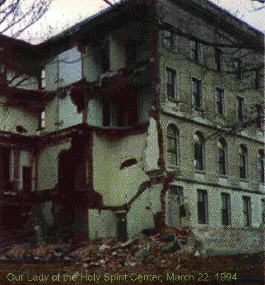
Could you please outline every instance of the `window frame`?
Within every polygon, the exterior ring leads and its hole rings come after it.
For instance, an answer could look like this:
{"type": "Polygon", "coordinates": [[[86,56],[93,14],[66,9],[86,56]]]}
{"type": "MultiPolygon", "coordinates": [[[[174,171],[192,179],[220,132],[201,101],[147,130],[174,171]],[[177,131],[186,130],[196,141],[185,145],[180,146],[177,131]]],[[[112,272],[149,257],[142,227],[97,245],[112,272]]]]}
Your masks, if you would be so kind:
{"type": "Polygon", "coordinates": [[[198,224],[207,224],[209,223],[209,219],[208,202],[208,194],[207,190],[198,189],[197,192],[197,220],[198,224]],[[201,194],[201,198],[200,200],[200,196],[201,194]],[[201,205],[198,203],[202,203],[201,205]],[[200,201],[201,200],[203,201],[200,201]]]}
{"type": "Polygon", "coordinates": [[[228,193],[223,192],[222,194],[221,192],[221,215],[222,225],[225,226],[230,226],[231,224],[231,201],[230,194],[228,193]],[[224,203],[225,205],[226,203],[226,207],[224,207],[224,203]],[[225,203],[224,202],[225,200],[225,203]]]}
{"type": "Polygon", "coordinates": [[[264,174],[265,166],[265,156],[263,150],[259,150],[258,155],[257,166],[257,170],[258,182],[263,183],[265,183],[265,172],[264,174]]]}
{"type": "Polygon", "coordinates": [[[200,59],[200,46],[198,42],[199,41],[194,40],[190,40],[189,42],[190,56],[191,60],[197,63],[199,63],[200,59]]]}
{"type": "Polygon", "coordinates": [[[195,132],[193,139],[193,155],[194,167],[195,171],[200,172],[205,171],[206,166],[205,163],[205,143],[204,136],[199,132],[195,132]],[[198,147],[199,143],[200,145],[199,155],[198,152],[197,150],[196,152],[196,144],[198,147]],[[197,158],[200,158],[200,160],[195,159],[197,158]],[[195,137],[196,135],[197,137],[197,138],[195,137]],[[198,137],[198,141],[197,139],[198,137]]]}
{"type": "Polygon", "coordinates": [[[195,77],[191,77],[191,91],[192,99],[191,97],[192,102],[192,106],[196,109],[201,109],[202,107],[202,87],[201,80],[195,77]],[[196,83],[196,91],[198,92],[195,92],[194,87],[194,83],[196,83]]]}
{"type": "Polygon", "coordinates": [[[221,116],[224,116],[225,114],[225,98],[224,89],[219,87],[216,87],[215,90],[215,105],[216,113],[221,116]],[[221,99],[219,100],[218,101],[218,96],[221,99]],[[220,111],[221,108],[221,113],[220,111]]]}
{"type": "Polygon", "coordinates": [[[249,179],[248,178],[248,150],[246,146],[244,145],[240,145],[239,148],[239,175],[240,179],[245,180],[249,179]]]}
{"type": "Polygon", "coordinates": [[[166,94],[167,100],[177,102],[177,97],[178,99],[177,92],[177,85],[178,73],[176,69],[172,67],[168,66],[167,65],[165,69],[166,87],[166,94]],[[167,72],[172,72],[173,78],[173,83],[169,83],[169,73],[167,72]],[[173,97],[169,96],[169,85],[171,85],[171,87],[173,90],[173,97]]]}
{"type": "Polygon", "coordinates": [[[242,196],[243,204],[243,226],[245,227],[249,227],[252,225],[252,221],[251,204],[251,198],[248,196],[242,196]]]}
{"type": "Polygon", "coordinates": [[[178,166],[179,164],[179,133],[178,129],[176,125],[171,123],[171,124],[168,125],[166,130],[167,132],[166,146],[167,148],[167,161],[170,166],[178,166]],[[175,163],[172,163],[171,158],[169,162],[169,154],[172,155],[172,152],[175,156],[175,163]],[[174,145],[175,143],[174,150],[170,149],[170,145],[169,140],[174,140],[174,145]],[[171,127],[174,132],[175,132],[174,135],[169,134],[169,130],[171,127]]]}
{"type": "Polygon", "coordinates": [[[216,47],[214,49],[214,57],[215,69],[220,72],[222,71],[223,67],[223,54],[222,50],[216,47]]]}
{"type": "Polygon", "coordinates": [[[174,36],[173,32],[168,29],[163,29],[162,32],[162,43],[163,47],[169,50],[173,50],[174,48],[174,36]],[[168,33],[168,35],[165,34],[168,33]]]}
{"type": "Polygon", "coordinates": [[[239,122],[245,122],[247,119],[247,115],[245,102],[245,98],[241,96],[237,96],[237,118],[239,122]]]}
{"type": "Polygon", "coordinates": [[[219,176],[227,176],[227,169],[228,171],[227,164],[227,160],[228,162],[227,155],[227,144],[225,140],[223,139],[219,139],[217,145],[217,149],[218,167],[218,172],[219,176]],[[220,153],[221,153],[220,151],[224,152],[223,153],[223,159],[221,162],[221,157],[220,153]],[[223,169],[223,171],[220,170],[223,169]]]}

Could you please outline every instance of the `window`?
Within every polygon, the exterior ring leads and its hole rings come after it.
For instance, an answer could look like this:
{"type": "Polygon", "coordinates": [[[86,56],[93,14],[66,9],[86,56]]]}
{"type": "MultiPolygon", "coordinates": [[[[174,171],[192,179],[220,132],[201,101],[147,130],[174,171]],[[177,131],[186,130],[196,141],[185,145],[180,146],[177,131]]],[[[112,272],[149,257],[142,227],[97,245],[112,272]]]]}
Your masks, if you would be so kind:
{"type": "Polygon", "coordinates": [[[264,128],[264,110],[261,104],[256,104],[257,118],[257,128],[258,128],[263,130],[264,128]]]}
{"type": "Polygon", "coordinates": [[[233,63],[234,63],[234,67],[236,74],[237,79],[241,80],[242,78],[242,63],[241,59],[235,59],[233,63]]]}
{"type": "Polygon", "coordinates": [[[178,129],[172,124],[168,126],[167,131],[167,156],[168,156],[167,160],[170,165],[177,165],[178,163],[178,139],[179,135],[178,134],[178,129]]]}
{"type": "Polygon", "coordinates": [[[224,115],[224,90],[219,88],[216,88],[216,110],[219,115],[224,115]]]}
{"type": "Polygon", "coordinates": [[[265,181],[265,175],[264,170],[265,172],[264,165],[265,156],[264,158],[264,152],[265,151],[261,150],[260,149],[259,154],[257,166],[258,180],[258,181],[262,183],[264,183],[265,181]]]}
{"type": "Polygon", "coordinates": [[[247,111],[246,113],[244,98],[242,97],[237,97],[237,110],[238,120],[241,122],[243,122],[247,120],[247,111]]]}
{"type": "Polygon", "coordinates": [[[44,129],[45,127],[45,123],[46,115],[45,111],[42,111],[39,116],[39,125],[38,129],[41,130],[39,129],[44,129]]]}
{"type": "Polygon", "coordinates": [[[173,47],[173,33],[171,31],[167,30],[163,30],[162,34],[163,40],[163,46],[168,49],[172,49],[173,47]]]}
{"type": "Polygon", "coordinates": [[[199,61],[199,46],[198,42],[194,41],[195,40],[190,40],[190,49],[191,59],[197,62],[199,61]]]}
{"type": "Polygon", "coordinates": [[[221,71],[222,69],[222,51],[220,49],[216,48],[215,49],[215,67],[217,71],[221,71]]]}
{"type": "Polygon", "coordinates": [[[222,175],[226,175],[226,169],[227,151],[227,146],[225,140],[221,139],[218,142],[218,164],[219,174],[222,175]]]}
{"type": "Polygon", "coordinates": [[[42,70],[41,73],[41,87],[43,90],[46,86],[46,74],[45,70],[42,70]]]}
{"type": "Polygon", "coordinates": [[[260,69],[259,69],[255,70],[255,72],[254,85],[256,89],[263,88],[264,86],[264,80],[260,69]]]}
{"type": "Polygon", "coordinates": [[[27,191],[27,192],[31,191],[32,185],[32,168],[30,167],[23,167],[22,170],[22,179],[23,191],[27,191]]]}
{"type": "Polygon", "coordinates": [[[6,66],[4,64],[0,64],[0,84],[6,84],[7,79],[6,76],[7,71],[6,70],[6,66]]]}
{"type": "Polygon", "coordinates": [[[251,197],[243,196],[243,225],[246,226],[251,226],[251,203],[250,198],[251,197]]]}
{"type": "Polygon", "coordinates": [[[208,204],[207,191],[203,190],[198,190],[198,205],[197,203],[198,211],[198,223],[201,224],[207,224],[208,222],[208,204]]]}
{"type": "Polygon", "coordinates": [[[200,108],[201,106],[201,81],[195,78],[192,78],[192,105],[196,107],[196,108],[200,108]]]}
{"type": "Polygon", "coordinates": [[[194,164],[195,170],[203,170],[204,168],[204,139],[201,133],[197,132],[194,136],[194,164]]]}
{"type": "Polygon", "coordinates": [[[227,193],[221,193],[222,207],[221,211],[222,221],[222,225],[227,226],[231,224],[231,215],[230,210],[231,212],[230,199],[230,195],[227,193]]]}
{"type": "Polygon", "coordinates": [[[170,99],[176,99],[176,71],[172,69],[168,68],[166,68],[167,78],[167,98],[170,99]]]}
{"type": "Polygon", "coordinates": [[[126,45],[127,57],[127,64],[130,65],[136,64],[137,60],[137,45],[136,41],[130,40],[129,40],[126,45]]]}
{"type": "Polygon", "coordinates": [[[240,178],[245,179],[247,178],[247,174],[248,170],[247,167],[248,161],[247,148],[243,145],[241,145],[239,149],[239,164],[240,178]]]}
{"type": "Polygon", "coordinates": [[[262,217],[262,223],[265,224],[265,199],[263,199],[261,200],[262,204],[262,213],[261,211],[262,217]]]}

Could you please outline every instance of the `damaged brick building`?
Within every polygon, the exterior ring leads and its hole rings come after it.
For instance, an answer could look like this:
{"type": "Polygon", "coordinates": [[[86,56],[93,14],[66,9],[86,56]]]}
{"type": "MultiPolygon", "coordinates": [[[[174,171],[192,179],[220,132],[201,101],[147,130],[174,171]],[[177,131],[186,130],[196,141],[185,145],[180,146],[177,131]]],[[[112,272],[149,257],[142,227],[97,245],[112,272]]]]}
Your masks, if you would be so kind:
{"type": "Polygon", "coordinates": [[[158,228],[165,224],[176,227],[187,226],[197,229],[227,229],[228,233],[235,229],[243,235],[258,228],[264,222],[265,200],[264,175],[264,138],[262,117],[263,103],[263,84],[262,80],[263,60],[263,34],[206,0],[176,1],[170,0],[123,1],[79,23],[62,33],[36,46],[1,35],[0,152],[1,226],[20,228],[34,212],[44,221],[47,230],[56,226],[69,235],[82,235],[91,239],[108,236],[133,237],[143,229],[158,228]]]}

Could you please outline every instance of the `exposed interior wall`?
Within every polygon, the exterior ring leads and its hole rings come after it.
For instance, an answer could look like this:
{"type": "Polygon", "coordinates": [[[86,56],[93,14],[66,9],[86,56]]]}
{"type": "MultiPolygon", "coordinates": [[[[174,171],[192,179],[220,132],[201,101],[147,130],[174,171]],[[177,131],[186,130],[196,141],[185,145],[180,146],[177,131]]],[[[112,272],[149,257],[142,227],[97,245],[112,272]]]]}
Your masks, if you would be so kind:
{"type": "Polygon", "coordinates": [[[72,102],[68,91],[66,96],[63,98],[59,98],[58,103],[59,101],[58,111],[59,109],[59,115],[60,129],[66,128],[74,125],[82,123],[82,113],[78,113],[77,110],[77,108],[72,102]]]}
{"type": "Polygon", "coordinates": [[[138,134],[122,137],[124,138],[117,138],[107,135],[100,135],[94,134],[93,139],[93,169],[94,189],[102,195],[103,195],[103,203],[106,205],[110,205],[115,206],[122,205],[127,202],[126,194],[128,190],[131,196],[138,191],[137,186],[147,179],[139,178],[138,176],[128,175],[126,169],[120,170],[121,163],[129,159],[135,158],[139,163],[134,167],[138,167],[137,175],[141,173],[145,176],[144,172],[141,169],[141,162],[143,158],[142,152],[144,148],[146,134],[138,134]],[[137,185],[133,186],[133,184],[138,178],[137,185]],[[131,184],[133,189],[129,190],[131,184]]]}
{"type": "MultiPolygon", "coordinates": [[[[22,175],[23,167],[32,167],[32,172],[33,170],[33,163],[31,155],[32,154],[28,151],[20,151],[19,154],[19,175],[18,188],[21,189],[22,189],[23,184],[22,186],[23,180],[22,175]]],[[[32,179],[33,177],[33,171],[32,173],[32,179]]],[[[32,187],[33,185],[33,179],[32,181],[32,187]]]]}
{"type": "Polygon", "coordinates": [[[95,97],[90,100],[88,106],[88,117],[87,121],[89,125],[98,126],[102,126],[103,124],[103,115],[102,100],[101,96],[100,96],[96,94],[95,97]]]}
{"type": "Polygon", "coordinates": [[[117,218],[115,214],[112,211],[108,210],[89,209],[88,212],[88,229],[89,229],[88,233],[89,239],[93,239],[109,237],[113,237],[117,236],[117,218]]]}
{"type": "Polygon", "coordinates": [[[59,144],[45,148],[40,154],[39,161],[39,169],[38,174],[39,172],[38,181],[38,190],[51,189],[55,187],[58,182],[58,156],[60,151],[65,149],[69,149],[70,147],[70,141],[62,142],[59,144]]]}
{"type": "Polygon", "coordinates": [[[125,33],[124,29],[120,29],[110,33],[109,38],[109,47],[110,67],[110,71],[114,71],[125,67],[126,59],[125,39],[125,33]]]}
{"type": "Polygon", "coordinates": [[[38,114],[36,113],[30,112],[18,107],[13,106],[11,107],[7,106],[6,102],[6,98],[4,96],[0,96],[0,130],[5,131],[17,133],[16,128],[16,126],[20,125],[24,127],[27,132],[23,133],[23,135],[34,135],[36,134],[36,130],[38,127],[38,114]]]}

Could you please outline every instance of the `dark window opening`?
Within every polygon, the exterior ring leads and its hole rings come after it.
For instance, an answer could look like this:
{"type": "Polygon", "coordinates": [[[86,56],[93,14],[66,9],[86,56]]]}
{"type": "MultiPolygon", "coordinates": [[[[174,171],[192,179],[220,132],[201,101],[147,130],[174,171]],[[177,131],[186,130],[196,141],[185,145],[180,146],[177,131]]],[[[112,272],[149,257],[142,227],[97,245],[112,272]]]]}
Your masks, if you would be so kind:
{"type": "Polygon", "coordinates": [[[170,165],[177,165],[178,163],[178,132],[177,128],[173,125],[169,125],[167,131],[167,149],[168,161],[170,165]]]}
{"type": "Polygon", "coordinates": [[[220,49],[216,48],[215,49],[215,66],[217,71],[221,71],[222,69],[222,51],[220,49]]]}
{"type": "Polygon", "coordinates": [[[102,72],[104,73],[108,71],[109,71],[110,67],[109,49],[109,42],[107,41],[105,41],[104,45],[101,49],[101,62],[102,72]]]}
{"type": "Polygon", "coordinates": [[[241,59],[237,59],[234,61],[234,65],[237,79],[241,80],[242,78],[242,63],[241,59]]]}
{"type": "Polygon", "coordinates": [[[172,99],[176,99],[176,71],[172,69],[168,68],[166,69],[167,77],[167,98],[172,99]]]}
{"type": "Polygon", "coordinates": [[[246,226],[251,226],[251,204],[250,197],[243,196],[243,225],[246,226]]]}
{"type": "MultiPolygon", "coordinates": [[[[4,147],[0,147],[0,187],[5,189],[8,185],[10,181],[10,163],[11,161],[10,156],[11,152],[9,148],[4,147]]],[[[9,190],[8,188],[7,190],[9,190]]]]}
{"type": "Polygon", "coordinates": [[[74,157],[74,153],[70,150],[64,150],[59,153],[58,162],[58,177],[59,191],[65,193],[67,193],[75,191],[75,169],[76,167],[74,157]]]}
{"type": "Polygon", "coordinates": [[[194,164],[195,170],[203,170],[204,168],[204,140],[201,134],[195,134],[194,151],[194,164]]]}
{"type": "Polygon", "coordinates": [[[216,110],[219,115],[224,115],[224,90],[219,88],[216,88],[216,110]]]}
{"type": "Polygon", "coordinates": [[[264,128],[264,110],[261,104],[256,104],[257,118],[257,128],[262,129],[264,128]]]}
{"type": "Polygon", "coordinates": [[[265,172],[264,163],[265,160],[264,153],[261,149],[259,152],[259,154],[257,168],[258,176],[258,180],[259,182],[264,183],[265,181],[265,175],[264,170],[265,172]]]}
{"type": "Polygon", "coordinates": [[[227,226],[231,224],[231,217],[230,210],[231,212],[230,199],[230,195],[227,193],[222,193],[221,195],[222,203],[222,207],[221,211],[222,217],[222,225],[227,226]]]}
{"type": "Polygon", "coordinates": [[[226,175],[226,165],[227,151],[226,142],[222,139],[221,138],[218,142],[218,164],[219,174],[222,175],[226,175]]]}
{"type": "Polygon", "coordinates": [[[198,190],[198,202],[197,206],[198,210],[198,223],[201,224],[207,224],[208,222],[208,202],[207,191],[203,190],[198,190]]]}
{"type": "Polygon", "coordinates": [[[22,170],[22,183],[23,191],[30,192],[32,188],[32,168],[30,167],[23,167],[22,170]]]}
{"type": "Polygon", "coordinates": [[[261,200],[262,204],[262,213],[261,211],[262,217],[262,223],[265,224],[265,199],[263,199],[261,200]]]}
{"type": "Polygon", "coordinates": [[[194,60],[196,62],[200,61],[199,60],[199,46],[198,42],[197,42],[193,40],[190,41],[190,45],[191,59],[194,60]]]}
{"type": "Polygon", "coordinates": [[[237,97],[237,108],[238,120],[241,122],[243,122],[247,120],[247,113],[245,109],[245,105],[244,98],[242,97],[237,97]]]}
{"type": "Polygon", "coordinates": [[[242,145],[241,147],[240,145],[239,154],[239,166],[240,178],[245,179],[247,178],[247,163],[248,165],[247,151],[246,147],[242,145]]]}
{"type": "Polygon", "coordinates": [[[197,79],[193,78],[192,79],[192,105],[196,107],[196,108],[200,108],[201,106],[201,81],[197,79]]]}
{"type": "Polygon", "coordinates": [[[129,40],[131,41],[128,41],[126,45],[127,59],[127,63],[128,65],[132,65],[136,64],[137,60],[137,43],[135,41],[129,40]]]}

